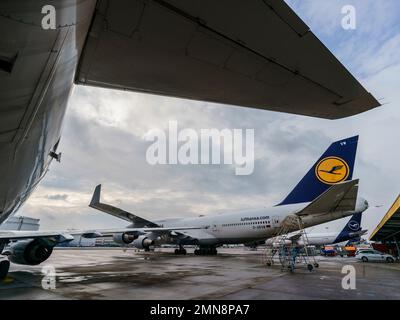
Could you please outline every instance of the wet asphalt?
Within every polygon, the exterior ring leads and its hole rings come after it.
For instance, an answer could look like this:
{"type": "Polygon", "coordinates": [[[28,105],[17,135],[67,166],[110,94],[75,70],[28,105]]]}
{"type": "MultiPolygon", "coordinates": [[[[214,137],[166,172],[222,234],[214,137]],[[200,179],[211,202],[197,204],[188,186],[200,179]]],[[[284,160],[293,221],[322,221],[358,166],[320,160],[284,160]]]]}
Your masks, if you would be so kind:
{"type": "Polygon", "coordinates": [[[310,272],[301,264],[293,273],[283,270],[278,262],[271,267],[264,265],[263,250],[251,251],[240,248],[220,249],[217,256],[195,256],[192,249],[188,249],[188,254],[184,256],[173,254],[173,249],[158,249],[149,253],[118,249],[56,249],[50,258],[40,266],[30,266],[12,265],[7,279],[0,283],[0,299],[222,299],[383,299],[400,299],[400,263],[362,263],[354,258],[326,257],[317,257],[320,267],[310,272]],[[343,276],[342,267],[351,264],[355,269],[355,289],[342,289],[343,276]]]}

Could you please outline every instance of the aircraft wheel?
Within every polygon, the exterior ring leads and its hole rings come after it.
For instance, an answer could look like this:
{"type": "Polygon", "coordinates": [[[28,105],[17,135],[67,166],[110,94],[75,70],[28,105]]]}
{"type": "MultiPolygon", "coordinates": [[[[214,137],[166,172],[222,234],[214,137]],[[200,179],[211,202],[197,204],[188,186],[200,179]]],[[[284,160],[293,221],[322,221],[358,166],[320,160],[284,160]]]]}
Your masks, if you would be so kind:
{"type": "Polygon", "coordinates": [[[314,263],[314,267],[317,268],[319,267],[319,264],[318,263],[314,263]]]}
{"type": "Polygon", "coordinates": [[[186,249],[185,249],[182,247],[183,248],[175,249],[175,254],[180,255],[186,255],[187,252],[186,249]]]}
{"type": "Polygon", "coordinates": [[[313,265],[312,264],[308,264],[307,267],[307,269],[311,272],[313,269],[313,265]]]}
{"type": "Polygon", "coordinates": [[[4,260],[0,261],[0,280],[5,279],[8,273],[10,265],[10,262],[7,260],[4,260]]]}
{"type": "Polygon", "coordinates": [[[203,247],[205,248],[199,247],[201,248],[197,249],[194,251],[195,255],[216,255],[217,253],[217,252],[216,248],[210,247],[203,247]]]}

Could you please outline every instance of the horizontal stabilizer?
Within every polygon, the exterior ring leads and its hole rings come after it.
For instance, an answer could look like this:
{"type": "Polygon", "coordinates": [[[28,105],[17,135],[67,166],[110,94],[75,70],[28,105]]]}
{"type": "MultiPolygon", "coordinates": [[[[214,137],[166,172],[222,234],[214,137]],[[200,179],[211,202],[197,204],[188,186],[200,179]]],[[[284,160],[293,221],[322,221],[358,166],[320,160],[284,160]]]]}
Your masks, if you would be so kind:
{"type": "Polygon", "coordinates": [[[315,200],[306,207],[297,213],[296,214],[301,216],[308,215],[318,214],[326,212],[344,211],[354,211],[356,206],[357,197],[358,191],[358,184],[359,180],[357,179],[333,185],[326,191],[315,200]]]}
{"type": "Polygon", "coordinates": [[[368,231],[369,230],[362,230],[358,231],[349,233],[350,237],[351,235],[352,237],[365,235],[368,231]]]}

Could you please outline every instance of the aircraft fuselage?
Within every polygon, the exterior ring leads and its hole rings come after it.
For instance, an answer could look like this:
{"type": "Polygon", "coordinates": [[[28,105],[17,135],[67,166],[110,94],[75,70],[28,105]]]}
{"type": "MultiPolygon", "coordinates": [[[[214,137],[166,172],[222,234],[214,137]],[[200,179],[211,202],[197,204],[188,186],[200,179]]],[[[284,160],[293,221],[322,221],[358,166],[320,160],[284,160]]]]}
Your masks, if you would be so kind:
{"type": "Polygon", "coordinates": [[[4,69],[0,70],[0,85],[2,89],[0,93],[0,169],[0,223],[19,208],[45,174],[52,160],[51,151],[56,152],[61,133],[63,119],[71,92],[78,60],[84,44],[93,14],[96,1],[92,0],[62,1],[51,2],[56,6],[56,29],[42,29],[42,7],[46,5],[46,1],[38,1],[26,1],[22,4],[14,1],[2,1],[1,6],[0,28],[3,32],[0,38],[1,53],[9,63],[10,70],[4,69]]]}
{"type": "MultiPolygon", "coordinates": [[[[233,213],[197,217],[160,220],[153,221],[161,226],[166,227],[172,226],[179,227],[200,227],[204,228],[184,231],[179,231],[190,238],[179,237],[174,239],[167,239],[166,243],[170,242],[184,245],[187,244],[197,244],[203,246],[218,246],[224,244],[243,244],[262,241],[275,236],[279,228],[281,228],[284,221],[288,216],[293,216],[308,205],[308,203],[295,204],[278,206],[248,211],[244,211],[233,213]],[[193,243],[191,239],[197,239],[196,243],[193,243]]],[[[352,215],[357,212],[363,212],[368,208],[368,204],[363,198],[358,197],[355,210],[347,211],[321,212],[320,214],[305,216],[301,217],[302,227],[306,228],[352,215]]],[[[300,230],[300,225],[298,228],[290,231],[300,230]]],[[[153,237],[157,239],[157,233],[153,237]]]]}

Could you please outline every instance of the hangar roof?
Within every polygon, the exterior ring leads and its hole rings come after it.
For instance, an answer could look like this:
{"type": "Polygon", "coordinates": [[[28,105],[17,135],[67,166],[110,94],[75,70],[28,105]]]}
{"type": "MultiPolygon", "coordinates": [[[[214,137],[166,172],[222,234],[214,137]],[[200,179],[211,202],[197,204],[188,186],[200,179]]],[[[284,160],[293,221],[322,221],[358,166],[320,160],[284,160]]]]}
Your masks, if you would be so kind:
{"type": "Polygon", "coordinates": [[[400,194],[391,207],[376,228],[370,237],[370,240],[377,241],[386,241],[384,240],[392,241],[394,236],[397,236],[397,238],[400,238],[400,194]]]}

